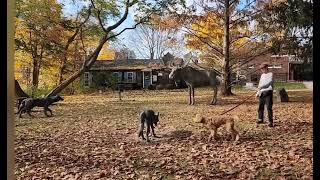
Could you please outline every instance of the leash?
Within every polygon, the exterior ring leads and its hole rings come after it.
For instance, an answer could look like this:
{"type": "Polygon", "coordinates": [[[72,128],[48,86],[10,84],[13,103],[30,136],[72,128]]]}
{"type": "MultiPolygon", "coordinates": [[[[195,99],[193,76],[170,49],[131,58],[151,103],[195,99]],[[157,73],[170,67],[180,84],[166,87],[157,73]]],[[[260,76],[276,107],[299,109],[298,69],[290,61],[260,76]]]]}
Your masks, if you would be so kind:
{"type": "Polygon", "coordinates": [[[235,106],[228,110],[220,114],[221,115],[223,115],[231,111],[244,103],[251,97],[257,93],[255,91],[255,93],[251,95],[241,102],[235,106]]]}
{"type": "MultiPolygon", "coordinates": [[[[241,102],[235,106],[228,110],[223,112],[224,113],[219,114],[222,115],[223,115],[231,111],[244,103],[251,97],[257,93],[255,91],[255,93],[251,95],[241,102]]],[[[262,68],[259,68],[254,71],[248,74],[252,74],[261,69],[262,68]]],[[[234,85],[230,84],[230,88],[231,87],[234,85]]]]}

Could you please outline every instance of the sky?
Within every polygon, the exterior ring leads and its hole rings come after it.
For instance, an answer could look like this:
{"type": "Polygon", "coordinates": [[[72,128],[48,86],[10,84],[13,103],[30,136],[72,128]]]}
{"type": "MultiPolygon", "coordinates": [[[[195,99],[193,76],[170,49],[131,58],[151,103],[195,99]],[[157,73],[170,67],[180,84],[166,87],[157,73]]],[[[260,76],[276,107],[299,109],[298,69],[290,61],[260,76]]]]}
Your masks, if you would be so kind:
{"type": "MultiPolygon", "coordinates": [[[[63,10],[64,15],[67,16],[75,16],[76,12],[80,10],[82,6],[87,5],[82,1],[77,1],[77,5],[76,6],[73,2],[72,4],[72,0],[58,0],[58,2],[63,4],[64,5],[63,10]]],[[[130,49],[129,45],[126,41],[126,39],[130,38],[131,35],[132,37],[132,31],[135,31],[133,30],[127,30],[119,36],[118,37],[118,41],[113,45],[116,47],[126,47],[130,49]]],[[[114,31],[119,32],[125,28],[134,26],[135,22],[134,21],[134,12],[131,10],[129,13],[128,18],[114,31]]],[[[240,4],[238,7],[238,8],[242,9],[244,5],[242,4],[246,4],[248,0],[240,0],[240,4]]],[[[187,7],[193,4],[193,0],[186,0],[186,5],[187,7]]],[[[188,53],[186,48],[184,47],[182,47],[182,51],[184,51],[187,53],[188,53]]],[[[139,53],[137,52],[135,52],[139,59],[143,57],[139,57],[139,53]]],[[[112,43],[111,46],[113,46],[112,43]]]]}

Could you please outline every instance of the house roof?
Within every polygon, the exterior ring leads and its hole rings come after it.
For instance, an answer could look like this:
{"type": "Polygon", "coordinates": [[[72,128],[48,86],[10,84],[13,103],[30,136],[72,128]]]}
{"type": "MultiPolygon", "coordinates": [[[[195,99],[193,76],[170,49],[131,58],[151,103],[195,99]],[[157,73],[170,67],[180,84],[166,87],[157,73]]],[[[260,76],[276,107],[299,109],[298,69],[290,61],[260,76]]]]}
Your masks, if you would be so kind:
{"type": "Polygon", "coordinates": [[[166,67],[161,59],[156,59],[152,60],[148,59],[119,59],[115,60],[97,60],[90,69],[91,70],[132,70],[157,69],[161,69],[166,67]]]}

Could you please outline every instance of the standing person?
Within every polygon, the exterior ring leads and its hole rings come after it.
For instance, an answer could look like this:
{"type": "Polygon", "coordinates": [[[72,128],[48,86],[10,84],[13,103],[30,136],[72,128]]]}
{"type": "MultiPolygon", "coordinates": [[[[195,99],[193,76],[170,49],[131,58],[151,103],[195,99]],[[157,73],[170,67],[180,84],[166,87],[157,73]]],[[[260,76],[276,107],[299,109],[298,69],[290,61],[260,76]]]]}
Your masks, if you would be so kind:
{"type": "Polygon", "coordinates": [[[259,124],[263,123],[264,117],[264,108],[265,104],[267,106],[268,116],[268,127],[273,127],[273,113],[272,109],[273,101],[273,74],[272,72],[268,72],[268,64],[266,63],[262,63],[260,66],[260,67],[262,74],[259,82],[258,89],[259,89],[256,95],[259,97],[259,101],[258,116],[257,124],[259,124]]]}

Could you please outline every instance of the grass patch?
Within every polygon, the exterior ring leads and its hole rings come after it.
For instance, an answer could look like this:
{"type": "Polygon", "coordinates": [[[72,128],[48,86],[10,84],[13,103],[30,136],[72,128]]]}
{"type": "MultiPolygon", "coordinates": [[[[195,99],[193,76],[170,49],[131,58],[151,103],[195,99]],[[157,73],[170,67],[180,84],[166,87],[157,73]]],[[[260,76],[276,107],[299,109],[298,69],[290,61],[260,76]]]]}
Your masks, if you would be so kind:
{"type": "Polygon", "coordinates": [[[240,85],[234,85],[233,87],[232,85],[232,90],[239,91],[240,90],[244,90],[245,89],[244,86],[240,85]]]}
{"type": "Polygon", "coordinates": [[[300,82],[276,82],[275,81],[274,86],[276,90],[278,89],[285,88],[286,90],[291,89],[304,89],[306,88],[304,84],[300,82]]]}
{"type": "MultiPolygon", "coordinates": [[[[301,82],[274,82],[274,89],[277,90],[283,88],[287,89],[285,90],[300,89],[306,89],[306,86],[301,82]]],[[[232,87],[232,91],[236,93],[237,92],[247,91],[247,88],[246,90],[245,85],[235,85],[232,87]]]]}

